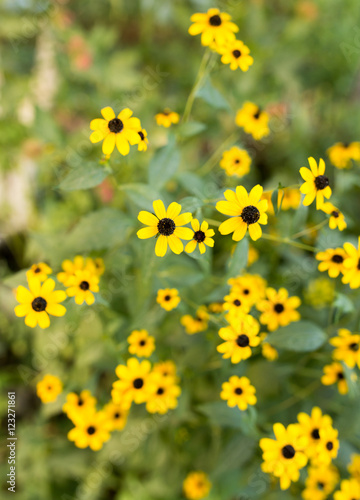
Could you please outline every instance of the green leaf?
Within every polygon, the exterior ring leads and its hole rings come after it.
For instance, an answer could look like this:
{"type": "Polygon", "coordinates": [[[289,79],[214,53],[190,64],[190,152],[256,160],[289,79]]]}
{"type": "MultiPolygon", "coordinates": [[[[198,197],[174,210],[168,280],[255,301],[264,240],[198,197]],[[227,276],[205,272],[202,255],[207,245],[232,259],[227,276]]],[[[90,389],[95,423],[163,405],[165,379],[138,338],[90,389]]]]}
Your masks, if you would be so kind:
{"type": "Polygon", "coordinates": [[[300,321],[291,324],[285,327],[280,328],[274,332],[268,335],[267,340],[274,347],[297,352],[309,352],[314,351],[324,344],[327,339],[326,333],[316,325],[308,321],[300,321]]]}
{"type": "Polygon", "coordinates": [[[279,192],[278,189],[274,189],[271,195],[271,203],[272,203],[275,214],[277,214],[279,210],[278,209],[278,196],[279,192]]]}
{"type": "Polygon", "coordinates": [[[164,147],[158,150],[154,155],[149,164],[149,185],[160,190],[170,178],[171,179],[179,167],[180,161],[180,153],[176,146],[176,141],[174,136],[169,136],[169,143],[164,147]]]}
{"type": "Polygon", "coordinates": [[[195,122],[188,122],[183,124],[178,128],[178,132],[181,137],[188,138],[192,137],[200,133],[206,129],[208,127],[203,123],[193,121],[195,122]]]}
{"type": "Polygon", "coordinates": [[[248,260],[248,254],[249,244],[247,238],[243,238],[237,245],[235,250],[233,254],[230,258],[228,264],[227,277],[235,277],[239,275],[244,268],[246,268],[248,260]]]}
{"type": "Polygon", "coordinates": [[[65,191],[80,190],[92,188],[98,185],[109,175],[110,171],[106,170],[102,167],[95,163],[89,163],[77,168],[72,169],[66,176],[57,187],[65,191]]]}
{"type": "Polygon", "coordinates": [[[243,427],[242,413],[237,407],[233,408],[228,407],[225,401],[217,401],[214,402],[203,404],[197,407],[197,410],[206,415],[209,419],[213,423],[222,427],[228,427],[235,428],[239,429],[243,427]]]}
{"type": "Polygon", "coordinates": [[[149,210],[153,213],[153,208],[152,204],[154,200],[162,199],[159,193],[156,189],[151,187],[146,184],[138,183],[134,183],[132,184],[124,184],[119,186],[119,190],[124,191],[134,204],[143,210],[149,210]]]}
{"type": "Polygon", "coordinates": [[[195,197],[185,197],[179,201],[179,203],[182,207],[182,212],[190,212],[194,213],[195,211],[203,206],[203,203],[199,198],[195,197]]]}
{"type": "Polygon", "coordinates": [[[229,110],[230,108],[229,104],[223,96],[212,84],[209,80],[206,80],[203,86],[197,91],[196,96],[202,99],[206,102],[213,107],[217,109],[224,109],[229,110]]]}

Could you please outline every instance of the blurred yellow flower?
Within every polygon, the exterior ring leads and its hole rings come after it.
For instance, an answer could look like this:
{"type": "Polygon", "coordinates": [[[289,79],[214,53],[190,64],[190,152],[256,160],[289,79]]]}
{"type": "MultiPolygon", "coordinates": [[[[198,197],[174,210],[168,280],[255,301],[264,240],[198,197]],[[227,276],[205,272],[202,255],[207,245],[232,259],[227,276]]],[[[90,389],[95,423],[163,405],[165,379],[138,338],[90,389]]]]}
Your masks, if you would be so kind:
{"type": "Polygon", "coordinates": [[[329,343],[336,348],[333,352],[333,357],[335,360],[342,361],[350,368],[354,368],[356,364],[360,369],[360,334],[352,334],[348,329],[342,328],[338,330],[338,335],[330,339],[329,343]]]}
{"type": "Polygon", "coordinates": [[[327,151],[330,161],[336,168],[342,169],[351,167],[351,160],[360,161],[360,142],[345,143],[339,142],[329,148],[327,151]]]}
{"type": "Polygon", "coordinates": [[[330,215],[329,221],[329,225],[330,229],[334,229],[338,228],[342,232],[347,226],[343,213],[331,203],[329,202],[325,202],[322,206],[321,210],[325,212],[326,214],[330,215]]]}
{"type": "Polygon", "coordinates": [[[234,146],[230,150],[223,152],[222,158],[220,162],[220,167],[225,171],[227,176],[235,176],[242,177],[250,172],[251,159],[247,151],[236,146],[234,146]]]}
{"type": "Polygon", "coordinates": [[[154,337],[150,336],[146,329],[136,330],[132,331],[130,336],[128,337],[129,349],[128,349],[130,353],[139,357],[149,357],[155,349],[155,341],[154,337]]]}
{"type": "Polygon", "coordinates": [[[104,406],[103,411],[106,416],[107,420],[109,424],[109,431],[118,431],[123,430],[126,425],[127,421],[128,413],[128,409],[124,409],[121,404],[117,404],[110,402],[104,406]]]}
{"type": "Polygon", "coordinates": [[[91,392],[88,390],[82,390],[79,396],[73,392],[69,393],[66,398],[66,402],[63,406],[62,409],[69,419],[74,422],[78,419],[80,419],[90,413],[94,413],[96,406],[96,398],[92,396],[91,392]]]}
{"type": "Polygon", "coordinates": [[[75,297],[75,304],[81,305],[85,301],[87,305],[92,305],[95,301],[95,297],[93,293],[99,292],[99,276],[88,270],[77,270],[72,277],[68,281],[67,295],[70,297],[75,297]]]}
{"type": "Polygon", "coordinates": [[[140,136],[140,141],[138,145],[138,151],[146,151],[148,147],[148,142],[149,142],[147,138],[147,131],[144,129],[142,129],[138,131],[138,135],[140,136]]]}
{"type": "Polygon", "coordinates": [[[204,331],[208,328],[209,315],[205,306],[201,306],[197,309],[195,318],[189,315],[182,316],[180,322],[185,327],[186,333],[191,335],[197,333],[204,331]]]}
{"type": "Polygon", "coordinates": [[[344,261],[344,269],[343,273],[342,282],[349,285],[351,289],[360,288],[360,235],[358,241],[358,249],[352,244],[348,242],[344,243],[343,247],[346,253],[346,257],[344,261]]]}
{"type": "Polygon", "coordinates": [[[32,266],[26,273],[27,278],[37,278],[40,282],[45,281],[52,272],[52,270],[46,263],[40,262],[40,263],[32,265],[32,266]]]}
{"type": "Polygon", "coordinates": [[[57,397],[61,393],[63,389],[63,385],[59,377],[48,374],[43,377],[43,379],[38,382],[36,387],[37,395],[43,403],[48,403],[56,401],[57,397]]]}
{"type": "Polygon", "coordinates": [[[90,447],[93,451],[97,451],[102,448],[104,443],[110,439],[110,432],[111,424],[104,411],[95,412],[85,414],[74,422],[75,427],[68,432],[68,439],[74,442],[78,448],[82,448],[90,447]]]}
{"type": "Polygon", "coordinates": [[[186,498],[190,500],[200,500],[208,496],[212,485],[207,476],[204,472],[200,471],[194,471],[189,473],[183,482],[183,491],[186,498]]]}
{"type": "Polygon", "coordinates": [[[251,50],[240,40],[235,40],[223,45],[217,47],[217,52],[222,55],[221,60],[222,64],[229,64],[231,70],[235,70],[239,68],[245,73],[253,63],[254,61],[253,57],[249,55],[251,50]]]}
{"type": "Polygon", "coordinates": [[[239,31],[238,26],[231,21],[231,17],[229,14],[220,12],[220,10],[216,8],[210,8],[207,13],[196,13],[191,16],[191,20],[194,24],[191,25],[188,30],[190,35],[195,36],[201,34],[201,44],[204,46],[208,46],[215,42],[216,44],[221,46],[227,42],[235,40],[235,33],[239,31]]]}
{"type": "Polygon", "coordinates": [[[178,290],[173,288],[174,289],[165,288],[167,289],[159,289],[157,293],[157,300],[156,298],[157,303],[159,303],[161,307],[167,311],[170,311],[177,307],[181,300],[179,296],[179,294],[178,290]]]}
{"type": "Polygon", "coordinates": [[[243,411],[247,409],[249,405],[254,406],[257,401],[255,394],[256,392],[255,387],[252,386],[249,379],[246,377],[231,376],[228,382],[224,382],[222,385],[222,391],[220,394],[221,399],[226,400],[229,407],[234,407],[236,406],[243,411]]]}
{"type": "Polygon", "coordinates": [[[118,380],[113,383],[113,388],[111,393],[112,399],[114,403],[123,405],[124,409],[129,409],[132,403],[140,404],[146,402],[151,394],[155,392],[155,387],[152,375],[151,374],[151,364],[147,359],[140,362],[135,358],[129,358],[126,365],[118,365],[115,370],[118,380]]]}
{"type": "Polygon", "coordinates": [[[319,271],[323,272],[328,271],[329,277],[334,278],[338,277],[340,273],[344,273],[344,261],[346,257],[346,254],[343,248],[337,248],[333,249],[326,249],[325,251],[319,252],[315,256],[317,260],[321,261],[318,266],[319,271]]]}
{"type": "Polygon", "coordinates": [[[170,110],[171,109],[167,108],[164,111],[159,113],[155,115],[155,118],[157,125],[162,126],[169,128],[172,124],[176,124],[179,122],[180,118],[179,114],[170,110]]]}
{"type": "Polygon", "coordinates": [[[256,305],[257,309],[262,313],[260,316],[260,322],[265,325],[267,325],[268,331],[273,331],[282,326],[286,326],[292,322],[298,321],[300,318],[300,313],[294,309],[299,307],[301,303],[300,297],[295,296],[289,297],[288,292],[285,288],[281,288],[277,291],[272,288],[266,288],[266,299],[259,301],[256,305]]]}
{"type": "Polygon", "coordinates": [[[232,364],[236,364],[243,360],[248,359],[252,354],[252,347],[256,347],[260,344],[261,340],[258,335],[260,327],[258,321],[253,317],[249,315],[243,315],[238,317],[237,321],[226,327],[221,328],[218,333],[221,339],[226,341],[217,346],[217,351],[223,354],[223,359],[231,359],[232,364]]]}
{"type": "Polygon", "coordinates": [[[323,369],[324,374],[321,378],[322,384],[327,385],[332,385],[337,383],[338,392],[343,395],[348,393],[348,385],[345,376],[344,370],[342,364],[338,362],[334,362],[329,365],[325,365],[323,369]]]}
{"type": "Polygon", "coordinates": [[[308,468],[308,476],[305,482],[305,488],[302,493],[303,500],[325,500],[333,491],[339,480],[339,473],[335,466],[324,466],[316,467],[313,466],[308,468]]]}
{"type": "Polygon", "coordinates": [[[244,103],[242,108],[237,111],[236,117],[235,121],[237,126],[242,127],[246,133],[251,134],[255,140],[259,140],[266,136],[270,134],[269,123],[269,114],[254,103],[248,101],[244,103]]]}

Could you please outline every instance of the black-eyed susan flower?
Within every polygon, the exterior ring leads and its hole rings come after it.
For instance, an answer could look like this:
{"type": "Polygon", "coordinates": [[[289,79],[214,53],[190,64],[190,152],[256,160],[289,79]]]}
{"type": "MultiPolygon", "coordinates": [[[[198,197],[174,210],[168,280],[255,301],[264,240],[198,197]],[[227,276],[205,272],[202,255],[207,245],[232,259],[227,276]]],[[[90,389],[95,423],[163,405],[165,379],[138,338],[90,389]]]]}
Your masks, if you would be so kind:
{"type": "Polygon", "coordinates": [[[231,376],[228,382],[224,382],[222,385],[222,390],[220,394],[221,399],[227,401],[227,405],[230,407],[234,407],[236,406],[243,411],[247,409],[249,405],[254,406],[257,401],[255,394],[256,392],[255,387],[251,385],[250,380],[246,377],[231,376]]]}
{"type": "Polygon", "coordinates": [[[178,398],[181,393],[181,388],[174,382],[174,378],[168,376],[164,376],[159,372],[154,372],[154,392],[149,397],[146,403],[146,408],[148,412],[153,414],[155,413],[164,414],[171,410],[176,408],[178,404],[178,398]]]}
{"type": "Polygon", "coordinates": [[[261,185],[255,185],[248,195],[246,189],[242,186],[238,186],[235,192],[231,190],[226,190],[224,194],[227,201],[218,201],[215,208],[221,213],[232,217],[223,222],[219,227],[219,232],[223,235],[233,233],[232,240],[239,241],[244,238],[247,230],[249,230],[250,238],[255,241],[260,238],[262,234],[262,230],[260,224],[267,224],[268,218],[266,212],[268,204],[266,200],[261,200],[263,189],[261,185]]]}
{"type": "Polygon", "coordinates": [[[166,128],[168,128],[173,124],[175,124],[179,123],[180,118],[179,114],[173,111],[172,111],[168,108],[165,109],[165,110],[155,115],[155,119],[158,126],[162,126],[166,128]]]}
{"type": "Polygon", "coordinates": [[[329,219],[329,225],[330,229],[336,229],[336,228],[342,231],[347,227],[347,222],[346,224],[345,218],[342,212],[330,202],[325,202],[322,206],[321,210],[330,216],[329,219]]]}
{"type": "Polygon", "coordinates": [[[36,278],[41,282],[45,281],[52,272],[52,270],[46,263],[40,262],[40,263],[32,265],[31,267],[26,273],[27,278],[36,278]]]}
{"type": "Polygon", "coordinates": [[[228,284],[231,285],[231,292],[240,295],[248,304],[252,305],[265,297],[266,281],[260,275],[254,274],[245,274],[235,278],[231,278],[228,280],[228,284]]]}
{"type": "Polygon", "coordinates": [[[57,274],[57,278],[60,283],[64,284],[65,287],[69,286],[74,276],[76,271],[83,270],[87,270],[98,274],[102,274],[94,269],[94,262],[91,258],[87,257],[86,259],[82,256],[77,255],[73,261],[67,259],[62,262],[62,267],[63,271],[62,271],[57,274]]]}
{"type": "Polygon", "coordinates": [[[295,482],[299,480],[300,475],[300,471],[307,463],[308,459],[304,452],[308,441],[301,431],[301,427],[297,424],[291,424],[286,428],[280,423],[276,423],[273,427],[275,439],[263,438],[260,441],[260,446],[263,452],[263,458],[264,462],[261,465],[262,470],[267,473],[271,473],[280,479],[280,486],[282,490],[288,489],[292,481],[295,482]]]}
{"type": "Polygon", "coordinates": [[[334,493],[334,500],[360,500],[360,483],[356,478],[352,478],[341,481],[340,490],[334,493]]]}
{"type": "Polygon", "coordinates": [[[59,377],[48,374],[43,377],[43,379],[37,383],[36,389],[37,395],[43,403],[48,403],[56,401],[57,397],[61,393],[63,389],[63,385],[59,377]]]}
{"type": "Polygon", "coordinates": [[[68,287],[66,292],[69,297],[75,297],[75,303],[79,305],[83,304],[85,301],[87,305],[92,305],[95,301],[94,293],[99,292],[99,276],[88,270],[77,270],[71,278],[68,283],[68,287]]]}
{"type": "Polygon", "coordinates": [[[14,310],[17,317],[25,317],[25,324],[33,329],[37,325],[43,329],[50,327],[50,320],[49,315],[60,317],[65,315],[67,309],[59,303],[66,299],[66,292],[59,290],[54,290],[56,282],[52,279],[46,279],[43,284],[36,278],[29,277],[28,282],[29,290],[23,286],[18,286],[16,290],[16,299],[20,304],[14,310]]]}
{"type": "Polygon", "coordinates": [[[174,362],[170,360],[166,361],[160,362],[159,363],[155,363],[153,367],[153,373],[159,373],[163,377],[168,377],[175,381],[177,380],[176,371],[176,366],[174,362]]]}
{"type": "Polygon", "coordinates": [[[351,167],[351,160],[360,161],[360,142],[345,143],[339,142],[329,148],[327,151],[330,161],[336,168],[342,169],[351,167]]]}
{"type": "Polygon", "coordinates": [[[321,261],[318,266],[319,271],[323,272],[328,270],[328,275],[332,278],[336,278],[339,274],[344,272],[344,261],[346,257],[346,253],[343,248],[337,248],[333,249],[328,249],[324,251],[319,252],[315,255],[317,260],[321,261]]]}
{"type": "Polygon", "coordinates": [[[252,56],[250,56],[250,49],[240,40],[235,40],[224,45],[217,47],[217,52],[222,55],[221,60],[222,64],[229,64],[231,70],[235,70],[239,68],[244,72],[248,71],[249,67],[253,64],[254,60],[252,56]]]}
{"type": "Polygon", "coordinates": [[[227,176],[235,176],[242,177],[250,172],[251,158],[246,150],[240,148],[235,146],[229,150],[224,152],[221,159],[220,163],[220,167],[225,171],[227,176]]]}
{"type": "Polygon", "coordinates": [[[353,334],[347,329],[343,328],[338,330],[338,336],[333,337],[329,341],[331,345],[335,347],[335,349],[333,352],[333,357],[335,360],[342,361],[350,368],[354,368],[356,364],[360,369],[360,334],[353,334]]]}
{"type": "Polygon", "coordinates": [[[82,449],[88,447],[90,447],[93,451],[97,451],[102,448],[104,443],[110,439],[110,431],[111,425],[107,416],[102,410],[97,412],[88,413],[74,421],[75,427],[68,432],[68,439],[74,442],[77,447],[82,449]]]}
{"type": "Polygon", "coordinates": [[[320,436],[319,443],[317,447],[316,454],[313,458],[313,463],[316,465],[329,465],[333,459],[336,459],[340,445],[338,437],[338,431],[331,426],[321,428],[319,432],[320,436]]]}
{"type": "Polygon", "coordinates": [[[180,254],[183,250],[183,244],[181,239],[188,240],[192,239],[193,235],[193,231],[189,228],[183,226],[191,221],[193,215],[189,212],[181,214],[181,205],[175,202],[171,203],[166,211],[162,200],[157,200],[153,202],[154,214],[146,211],[141,211],[138,216],[138,220],[150,227],[142,228],[137,232],[137,236],[141,239],[151,238],[156,236],[157,240],[155,248],[155,254],[161,258],[166,254],[168,243],[171,250],[176,254],[180,254]]]}
{"type": "Polygon", "coordinates": [[[149,335],[147,330],[143,329],[141,330],[136,330],[132,331],[130,336],[128,338],[129,347],[128,349],[130,353],[139,357],[149,357],[155,349],[155,341],[154,337],[149,335]]]}
{"type": "Polygon", "coordinates": [[[103,411],[108,421],[109,425],[109,431],[119,431],[124,429],[126,425],[127,421],[128,413],[128,409],[123,408],[122,404],[117,404],[110,402],[104,406],[103,411]]]}
{"type": "Polygon", "coordinates": [[[200,226],[200,222],[196,219],[192,219],[191,224],[193,231],[193,236],[191,241],[186,245],[185,250],[188,254],[194,251],[197,245],[198,245],[201,254],[205,253],[206,249],[206,246],[213,247],[214,245],[214,241],[212,237],[215,233],[213,229],[209,229],[209,225],[207,221],[203,221],[200,226]]]}
{"type": "Polygon", "coordinates": [[[249,313],[251,306],[251,302],[239,291],[232,291],[224,297],[223,310],[228,311],[229,315],[229,318],[234,318],[239,315],[243,315],[249,313]]]}
{"type": "Polygon", "coordinates": [[[144,129],[142,129],[137,132],[140,137],[140,141],[138,145],[138,151],[147,151],[148,145],[147,131],[144,129]]]}
{"type": "Polygon", "coordinates": [[[217,347],[217,351],[223,354],[224,359],[230,359],[233,364],[239,363],[242,360],[248,359],[252,354],[252,347],[256,347],[260,344],[261,340],[258,334],[260,329],[259,324],[255,318],[249,315],[238,316],[236,321],[226,327],[221,328],[218,333],[221,339],[225,341],[217,347]]]}
{"type": "Polygon", "coordinates": [[[186,333],[192,335],[204,331],[208,328],[209,315],[206,306],[201,306],[197,309],[195,317],[190,315],[186,315],[182,316],[180,322],[185,327],[186,333]]]}
{"type": "Polygon", "coordinates": [[[305,488],[302,493],[303,500],[325,500],[334,490],[339,480],[339,474],[337,468],[333,466],[322,466],[318,467],[308,467],[308,476],[305,482],[305,488]]]}
{"type": "Polygon", "coordinates": [[[307,439],[308,443],[306,448],[304,452],[309,457],[307,458],[312,458],[317,455],[317,452],[320,441],[320,431],[332,426],[332,420],[330,416],[324,415],[319,407],[313,407],[310,415],[304,412],[299,413],[297,417],[299,424],[301,427],[301,431],[307,439]]]}
{"type": "Polygon", "coordinates": [[[173,288],[174,289],[165,288],[167,289],[159,289],[157,293],[157,300],[156,298],[157,303],[159,303],[161,307],[167,311],[171,311],[173,309],[177,307],[181,300],[179,296],[179,294],[178,290],[173,288]]]}
{"type": "Polygon", "coordinates": [[[132,402],[139,404],[146,402],[151,394],[155,393],[155,387],[151,373],[151,364],[147,359],[140,362],[135,358],[129,358],[126,365],[118,365],[115,370],[116,374],[119,379],[113,383],[113,388],[111,394],[113,402],[117,404],[122,404],[124,408],[130,408],[132,402]]]}
{"type": "Polygon", "coordinates": [[[360,454],[351,454],[351,461],[347,468],[351,476],[356,479],[360,482],[360,454]]]}
{"type": "Polygon", "coordinates": [[[260,334],[261,343],[262,355],[264,357],[269,361],[274,361],[279,358],[278,357],[279,355],[277,349],[275,349],[272,345],[267,342],[266,343],[267,334],[260,334]]]}
{"type": "Polygon", "coordinates": [[[102,150],[105,155],[110,155],[116,146],[121,155],[126,156],[130,151],[130,145],[140,144],[140,136],[137,131],[141,129],[141,124],[139,119],[132,116],[133,112],[128,108],[123,109],[116,118],[115,113],[111,107],[106,107],[101,110],[101,112],[103,119],[100,118],[92,120],[90,124],[90,129],[94,131],[90,136],[91,143],[96,143],[103,140],[102,150]]]}
{"type": "Polygon", "coordinates": [[[358,241],[358,249],[352,244],[348,242],[344,243],[343,247],[346,253],[346,257],[344,261],[344,269],[343,273],[342,282],[349,285],[351,289],[355,289],[360,287],[360,235],[358,241]]]}
{"type": "Polygon", "coordinates": [[[334,362],[329,365],[325,365],[323,369],[324,373],[321,379],[322,384],[329,386],[330,385],[337,384],[338,392],[343,395],[348,393],[348,386],[345,375],[344,369],[341,363],[337,362],[334,362]]]}
{"type": "Polygon", "coordinates": [[[305,195],[303,202],[303,206],[309,206],[316,198],[316,208],[321,210],[325,198],[329,199],[332,193],[329,183],[329,179],[325,174],[325,164],[324,159],[320,158],[318,167],[316,160],[312,157],[308,157],[310,168],[304,167],[300,167],[300,175],[305,181],[300,188],[301,193],[305,195]]]}
{"type": "Polygon", "coordinates": [[[207,13],[196,13],[191,16],[191,20],[193,23],[189,28],[189,34],[193,36],[201,34],[201,44],[204,46],[209,46],[215,42],[216,45],[221,46],[228,42],[235,41],[235,33],[239,31],[238,26],[231,21],[231,17],[229,14],[220,12],[220,10],[216,8],[210,8],[207,13]]]}
{"type": "Polygon", "coordinates": [[[190,500],[200,500],[208,496],[212,485],[208,477],[204,472],[200,471],[194,471],[189,473],[183,482],[183,491],[186,498],[190,500]]]}
{"type": "Polygon", "coordinates": [[[256,305],[257,309],[262,313],[260,316],[260,323],[267,326],[268,330],[273,331],[281,326],[285,326],[300,319],[300,314],[296,309],[300,306],[301,302],[300,298],[296,296],[288,297],[288,291],[284,288],[280,288],[278,292],[272,288],[266,288],[266,299],[259,301],[256,305]]]}
{"type": "Polygon", "coordinates": [[[91,392],[88,390],[82,390],[79,396],[73,392],[69,393],[66,398],[66,403],[63,405],[62,410],[67,416],[70,420],[75,421],[82,418],[88,414],[94,413],[96,408],[96,398],[92,396],[91,392]]]}
{"type": "Polygon", "coordinates": [[[270,134],[269,123],[269,115],[266,111],[262,110],[259,106],[249,101],[244,103],[243,107],[237,111],[236,117],[235,121],[237,126],[243,128],[245,132],[252,135],[255,140],[259,140],[266,136],[270,134]]]}

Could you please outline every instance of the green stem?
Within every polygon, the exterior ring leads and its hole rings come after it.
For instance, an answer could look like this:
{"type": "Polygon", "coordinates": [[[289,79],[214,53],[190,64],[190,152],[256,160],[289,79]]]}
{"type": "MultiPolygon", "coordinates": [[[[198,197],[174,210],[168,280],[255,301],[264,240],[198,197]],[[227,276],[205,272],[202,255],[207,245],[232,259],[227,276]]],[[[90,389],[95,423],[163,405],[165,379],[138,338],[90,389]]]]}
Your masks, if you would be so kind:
{"type": "Polygon", "coordinates": [[[308,245],[293,241],[289,238],[283,238],[264,233],[263,232],[262,237],[262,238],[281,243],[284,243],[295,247],[314,252],[319,252],[317,251],[319,250],[314,247],[308,245]]]}
{"type": "Polygon", "coordinates": [[[207,49],[204,54],[202,60],[200,64],[199,70],[194,83],[187,100],[182,118],[182,123],[186,123],[188,121],[197,92],[203,80],[208,72],[208,63],[210,59],[211,55],[211,50],[207,49]]]}
{"type": "Polygon", "coordinates": [[[204,175],[210,171],[214,168],[220,159],[224,150],[235,141],[238,137],[238,132],[234,132],[220,145],[212,155],[198,171],[199,176],[200,175],[204,175]]]}
{"type": "Polygon", "coordinates": [[[290,237],[293,239],[296,239],[304,235],[311,233],[311,232],[321,228],[328,222],[328,219],[325,219],[320,223],[316,225],[304,230],[294,234],[290,237]]]}

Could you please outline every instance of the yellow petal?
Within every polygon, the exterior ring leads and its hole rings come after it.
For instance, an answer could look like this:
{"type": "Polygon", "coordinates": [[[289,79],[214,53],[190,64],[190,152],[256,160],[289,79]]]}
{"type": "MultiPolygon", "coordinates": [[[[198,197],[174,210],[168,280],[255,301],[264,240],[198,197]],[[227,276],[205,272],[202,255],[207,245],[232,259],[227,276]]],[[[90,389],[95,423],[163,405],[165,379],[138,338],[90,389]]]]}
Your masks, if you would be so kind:
{"type": "Polygon", "coordinates": [[[164,204],[162,201],[163,200],[156,200],[153,202],[153,206],[156,216],[160,219],[162,219],[166,217],[166,212],[164,204]]]}
{"type": "Polygon", "coordinates": [[[45,298],[54,290],[55,286],[55,282],[54,280],[50,278],[51,279],[47,279],[43,284],[41,288],[40,295],[41,296],[45,298]]]}
{"type": "Polygon", "coordinates": [[[259,185],[254,186],[250,192],[249,197],[249,203],[252,205],[254,205],[258,203],[262,195],[263,191],[263,190],[262,186],[258,184],[259,185]]]}
{"type": "Polygon", "coordinates": [[[101,112],[102,116],[106,119],[105,120],[109,121],[115,118],[115,114],[112,108],[110,107],[106,107],[101,110],[101,112]]]}
{"type": "Polygon", "coordinates": [[[160,257],[162,257],[166,254],[167,246],[167,237],[162,235],[160,235],[157,240],[155,248],[155,254],[160,257]]]}
{"type": "Polygon", "coordinates": [[[217,202],[216,206],[216,210],[223,214],[233,216],[239,216],[242,210],[241,210],[240,206],[232,202],[222,200],[222,201],[217,202]]]}
{"type": "Polygon", "coordinates": [[[193,238],[194,233],[190,228],[182,227],[177,227],[174,232],[174,235],[182,239],[189,240],[193,238]]]}
{"type": "Polygon", "coordinates": [[[151,226],[153,227],[148,227],[140,229],[137,233],[137,235],[139,239],[145,239],[153,237],[158,233],[158,230],[156,226],[151,226]]]}
{"type": "Polygon", "coordinates": [[[46,308],[46,311],[47,313],[52,315],[58,317],[64,316],[66,312],[66,308],[62,305],[58,304],[48,304],[46,308]]]}
{"type": "Polygon", "coordinates": [[[37,325],[38,320],[37,315],[39,314],[32,310],[25,318],[25,324],[30,327],[33,328],[37,325]]]}
{"type": "Polygon", "coordinates": [[[102,150],[105,155],[109,155],[113,152],[115,145],[116,140],[116,136],[114,133],[110,133],[110,134],[106,136],[102,145],[102,150]]]}
{"type": "Polygon", "coordinates": [[[130,108],[125,108],[118,114],[118,118],[123,121],[129,119],[132,115],[133,113],[130,108]]]}
{"type": "Polygon", "coordinates": [[[49,316],[46,311],[43,311],[38,313],[38,323],[40,328],[44,329],[49,327],[50,325],[50,320],[49,316]]]}
{"type": "Polygon", "coordinates": [[[16,300],[21,303],[28,304],[32,302],[35,297],[34,296],[30,291],[23,286],[22,287],[21,285],[17,287],[16,292],[16,300]]]}
{"type": "Polygon", "coordinates": [[[32,308],[30,304],[21,304],[17,306],[16,306],[14,310],[16,316],[19,317],[23,317],[25,316],[32,311],[32,308]]]}
{"type": "Polygon", "coordinates": [[[181,211],[181,205],[175,202],[172,202],[169,206],[166,213],[166,217],[167,217],[174,220],[180,213],[181,211]]]}
{"type": "Polygon", "coordinates": [[[247,229],[247,224],[245,223],[241,220],[240,226],[235,230],[232,239],[235,241],[239,241],[243,239],[246,233],[247,229]]]}
{"type": "Polygon", "coordinates": [[[136,130],[128,129],[126,129],[123,133],[118,135],[124,135],[131,145],[139,144],[141,140],[140,136],[136,130]]]}
{"type": "Polygon", "coordinates": [[[233,217],[229,219],[228,219],[222,223],[219,227],[219,231],[222,235],[226,235],[231,233],[244,224],[243,220],[239,217],[233,217]]]}
{"type": "Polygon", "coordinates": [[[66,299],[66,295],[65,291],[59,290],[52,292],[46,299],[49,305],[50,304],[56,304],[60,302],[62,302],[66,299]]]}
{"type": "Polygon", "coordinates": [[[153,214],[147,211],[140,211],[138,215],[138,220],[144,224],[148,225],[149,226],[157,226],[157,225],[159,221],[157,217],[153,214]]]}
{"type": "Polygon", "coordinates": [[[95,119],[90,122],[90,129],[96,131],[100,131],[104,133],[105,133],[109,130],[108,127],[108,123],[106,120],[102,119],[95,119]]]}
{"type": "Polygon", "coordinates": [[[193,240],[188,243],[187,244],[185,247],[185,252],[190,253],[191,253],[195,250],[196,246],[196,242],[197,241],[193,240]]]}
{"type": "Polygon", "coordinates": [[[190,212],[186,212],[186,213],[181,214],[174,218],[174,220],[176,227],[185,225],[185,224],[189,223],[192,219],[192,215],[190,212]]]}
{"type": "Polygon", "coordinates": [[[183,250],[183,244],[181,240],[176,236],[174,235],[172,235],[168,237],[168,242],[171,250],[176,254],[180,254],[183,250]]]}
{"type": "Polygon", "coordinates": [[[105,135],[102,131],[94,131],[90,136],[90,140],[92,143],[96,143],[99,142],[104,139],[105,135]]]}
{"type": "Polygon", "coordinates": [[[124,156],[125,156],[130,153],[130,148],[128,140],[121,134],[116,134],[118,135],[114,135],[116,143],[116,146],[119,152],[124,156]]]}
{"type": "Polygon", "coordinates": [[[262,230],[260,225],[257,223],[249,225],[249,233],[251,238],[255,241],[260,238],[262,234],[262,230]]]}

